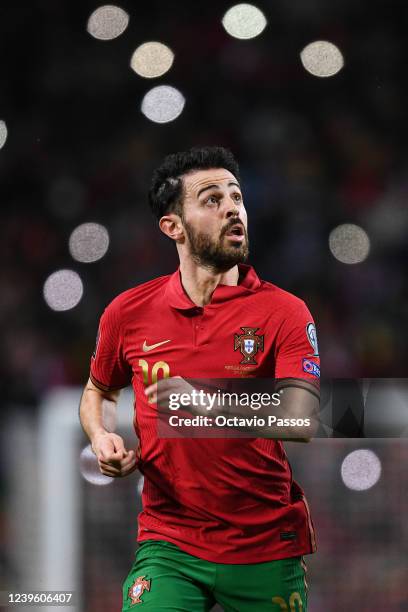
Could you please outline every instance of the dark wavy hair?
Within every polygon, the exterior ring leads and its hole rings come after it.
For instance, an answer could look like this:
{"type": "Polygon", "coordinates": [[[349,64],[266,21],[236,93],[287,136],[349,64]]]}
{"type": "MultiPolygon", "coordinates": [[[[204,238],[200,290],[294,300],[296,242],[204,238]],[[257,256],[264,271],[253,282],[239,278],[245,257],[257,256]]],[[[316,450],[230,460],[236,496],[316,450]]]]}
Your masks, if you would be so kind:
{"type": "Polygon", "coordinates": [[[182,176],[189,172],[197,170],[223,168],[232,173],[236,179],[240,182],[239,167],[232,153],[228,149],[218,146],[207,146],[199,148],[192,148],[187,151],[174,153],[167,156],[159,167],[154,171],[148,196],[149,204],[154,215],[159,219],[164,215],[174,211],[182,217],[183,205],[183,185],[182,176]]]}

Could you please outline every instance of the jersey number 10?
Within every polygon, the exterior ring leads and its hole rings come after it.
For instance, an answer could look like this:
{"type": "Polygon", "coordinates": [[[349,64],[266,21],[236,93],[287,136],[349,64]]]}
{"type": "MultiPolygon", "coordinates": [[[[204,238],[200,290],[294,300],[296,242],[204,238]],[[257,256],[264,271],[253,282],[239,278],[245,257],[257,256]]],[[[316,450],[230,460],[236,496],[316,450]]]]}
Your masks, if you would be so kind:
{"type": "Polygon", "coordinates": [[[158,361],[154,363],[150,370],[148,362],[143,359],[139,359],[138,365],[142,368],[143,380],[144,385],[146,386],[157,383],[159,376],[159,371],[163,372],[161,378],[168,378],[170,375],[170,368],[168,363],[164,361],[158,361]],[[151,379],[149,381],[149,369],[150,371],[151,379]]]}

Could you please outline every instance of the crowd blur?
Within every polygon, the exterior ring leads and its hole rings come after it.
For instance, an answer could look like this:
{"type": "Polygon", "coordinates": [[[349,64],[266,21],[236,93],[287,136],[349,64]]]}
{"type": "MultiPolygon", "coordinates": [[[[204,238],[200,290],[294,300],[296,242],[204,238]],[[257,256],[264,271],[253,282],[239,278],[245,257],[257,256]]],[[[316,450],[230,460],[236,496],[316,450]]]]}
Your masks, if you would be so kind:
{"type": "Polygon", "coordinates": [[[260,276],[304,298],[317,321],[324,374],[328,376],[405,376],[407,359],[405,266],[407,258],[406,234],[408,227],[405,116],[407,87],[404,76],[405,34],[397,7],[372,9],[372,2],[312,3],[262,3],[270,24],[259,38],[245,42],[228,37],[220,23],[224,5],[178,3],[177,13],[167,3],[153,2],[146,6],[121,5],[131,13],[130,25],[123,37],[101,43],[86,32],[86,20],[95,4],[45,1],[9,8],[2,24],[2,90],[0,114],[7,121],[9,137],[0,154],[2,213],[0,248],[2,300],[0,310],[2,399],[32,405],[48,387],[58,384],[80,384],[86,379],[99,317],[106,304],[121,291],[156,276],[172,272],[177,264],[175,248],[163,237],[149,211],[146,196],[152,171],[167,153],[202,144],[220,144],[230,147],[241,164],[245,201],[249,215],[252,262],[260,276]],[[138,77],[129,67],[130,54],[140,42],[159,39],[175,50],[175,64],[169,73],[156,81],[176,85],[186,97],[185,110],[176,121],[162,125],[148,121],[140,112],[140,100],[153,81],[138,77]],[[80,304],[70,312],[53,313],[45,303],[41,290],[48,275],[60,267],[78,270],[86,287],[80,304]],[[110,249],[104,258],[95,264],[79,264],[70,259],[68,237],[77,224],[89,221],[104,223],[111,235],[110,249]],[[366,229],[372,245],[367,261],[356,265],[341,264],[333,257],[328,246],[329,233],[338,223],[354,222],[366,229]],[[345,57],[345,68],[333,78],[319,79],[305,72],[298,54],[309,41],[327,37],[338,45],[345,57]]]}
{"type": "MultiPolygon", "coordinates": [[[[311,0],[262,0],[256,4],[264,11],[269,24],[260,37],[247,41],[232,39],[221,26],[221,16],[232,3],[182,0],[176,4],[152,0],[148,3],[119,2],[130,15],[129,28],[116,40],[101,42],[86,33],[86,20],[97,3],[38,0],[7,5],[0,21],[1,77],[0,118],[7,122],[8,138],[0,153],[0,184],[2,219],[0,226],[0,390],[7,412],[18,406],[33,414],[43,394],[56,385],[82,385],[87,379],[99,318],[106,305],[120,292],[154,277],[173,272],[178,263],[174,246],[161,234],[146,202],[151,173],[166,154],[198,145],[219,144],[230,148],[240,163],[244,198],[249,217],[250,259],[259,276],[305,299],[317,322],[323,374],[328,377],[406,377],[408,358],[406,269],[408,254],[408,161],[406,130],[407,87],[406,70],[406,7],[401,3],[311,0]],[[92,264],[76,263],[69,254],[68,239],[75,226],[90,221],[102,223],[110,233],[110,247],[104,259],[92,264]],[[62,268],[76,269],[84,282],[84,295],[77,307],[65,312],[53,312],[43,299],[43,285],[50,273],[62,268]],[[161,83],[174,85],[186,96],[186,107],[178,119],[165,125],[151,122],[139,112],[142,98],[151,86],[161,83]],[[135,75],[128,63],[136,46],[150,40],[162,40],[174,50],[176,62],[169,73],[153,82],[135,75]],[[354,223],[365,229],[372,245],[367,260],[350,266],[333,258],[328,241],[331,230],[341,223],[354,223]],[[321,39],[333,41],[344,53],[345,68],[333,78],[316,78],[304,71],[298,54],[307,43],[321,39]]],[[[344,545],[344,531],[332,542],[331,518],[324,511],[316,516],[317,527],[327,521],[325,552],[344,545]]],[[[329,499],[335,516],[340,496],[329,499]]],[[[380,580],[379,576],[363,575],[366,582],[380,580]]],[[[359,579],[347,576],[350,590],[359,579]]],[[[403,585],[396,566],[394,582],[403,585]]],[[[357,564],[363,572],[368,555],[357,564]]],[[[390,610],[407,609],[397,602],[390,610]]],[[[337,569],[332,579],[341,580],[337,569]]]]}

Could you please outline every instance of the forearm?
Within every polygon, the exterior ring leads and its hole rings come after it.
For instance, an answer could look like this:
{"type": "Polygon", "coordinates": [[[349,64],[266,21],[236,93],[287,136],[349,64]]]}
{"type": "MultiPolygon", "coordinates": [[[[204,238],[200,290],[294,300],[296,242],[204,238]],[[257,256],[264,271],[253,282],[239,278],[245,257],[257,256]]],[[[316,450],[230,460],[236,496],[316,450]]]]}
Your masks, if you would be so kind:
{"type": "MultiPolygon", "coordinates": [[[[257,405],[256,410],[248,406],[247,401],[243,405],[239,399],[239,394],[235,393],[229,394],[228,405],[220,401],[212,406],[208,405],[200,406],[197,411],[192,408],[192,414],[196,413],[211,415],[213,408],[217,415],[225,417],[228,422],[227,427],[236,427],[240,430],[257,437],[278,439],[284,441],[290,441],[306,443],[314,436],[318,428],[317,417],[319,409],[319,398],[317,393],[311,392],[306,388],[300,387],[282,387],[279,394],[269,395],[275,402],[268,405],[257,405]]],[[[268,400],[267,393],[264,401],[268,400]]]]}
{"type": "MultiPolygon", "coordinates": [[[[237,422],[237,431],[243,431],[252,437],[271,439],[275,439],[284,442],[295,442],[306,443],[310,442],[312,435],[309,431],[314,427],[297,426],[296,424],[290,425],[277,425],[275,420],[272,424],[268,424],[268,415],[257,415],[257,420],[252,424],[252,418],[249,417],[246,424],[244,419],[238,417],[237,422]]],[[[279,422],[284,419],[278,419],[279,422]]],[[[231,424],[234,425],[234,420],[231,424]]]]}
{"type": "Polygon", "coordinates": [[[119,391],[111,392],[102,391],[89,380],[84,390],[79,407],[79,415],[81,424],[91,443],[92,449],[97,459],[101,473],[110,477],[123,477],[134,471],[140,463],[140,448],[136,449],[126,450],[124,440],[117,434],[112,432],[115,428],[114,422],[107,424],[107,420],[112,421],[113,412],[116,414],[116,408],[119,391]],[[107,406],[111,413],[107,419],[106,410],[107,406]]]}
{"type": "Polygon", "coordinates": [[[113,402],[115,410],[119,392],[112,393],[100,391],[91,381],[88,381],[81,398],[79,413],[80,420],[83,430],[90,440],[91,444],[97,435],[109,433],[104,418],[104,402],[113,402]]]}
{"type": "Polygon", "coordinates": [[[311,438],[280,438],[278,439],[282,442],[294,442],[307,443],[311,442],[311,438]]]}
{"type": "Polygon", "coordinates": [[[237,386],[237,392],[231,388],[221,390],[217,387],[215,392],[206,385],[203,389],[201,384],[197,388],[179,376],[162,380],[147,387],[145,393],[157,403],[160,411],[168,417],[169,411],[183,409],[186,413],[194,416],[223,417],[226,429],[246,432],[252,437],[272,438],[287,441],[308,442],[316,433],[318,429],[319,397],[318,389],[306,381],[295,379],[284,379],[277,393],[273,387],[268,393],[251,392],[243,393],[237,386]]]}

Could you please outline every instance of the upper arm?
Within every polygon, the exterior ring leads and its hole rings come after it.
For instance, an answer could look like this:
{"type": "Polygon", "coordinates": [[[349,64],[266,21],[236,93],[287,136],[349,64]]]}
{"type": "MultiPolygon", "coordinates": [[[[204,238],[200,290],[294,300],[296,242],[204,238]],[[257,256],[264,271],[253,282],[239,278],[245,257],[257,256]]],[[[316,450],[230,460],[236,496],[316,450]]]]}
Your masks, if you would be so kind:
{"type": "Polygon", "coordinates": [[[312,317],[305,303],[299,300],[287,314],[277,334],[275,353],[275,376],[278,388],[284,386],[297,386],[319,396],[320,386],[320,363],[315,325],[312,317]]]}
{"type": "Polygon", "coordinates": [[[85,392],[88,391],[95,392],[99,395],[104,399],[115,402],[118,400],[121,390],[119,389],[107,391],[100,388],[93,383],[91,378],[89,378],[85,386],[85,392]]]}
{"type": "Polygon", "coordinates": [[[318,425],[317,419],[312,418],[318,415],[320,402],[320,363],[315,325],[312,317],[305,303],[299,300],[286,316],[277,336],[275,360],[276,391],[282,390],[280,406],[286,416],[298,419],[310,419],[310,426],[305,429],[304,441],[309,441],[317,431],[318,425]]]}
{"type": "Polygon", "coordinates": [[[125,357],[124,349],[123,323],[121,314],[119,301],[116,299],[106,308],[100,320],[95,350],[91,358],[90,371],[90,379],[94,387],[107,393],[116,391],[130,384],[132,376],[131,368],[125,357]]]}

